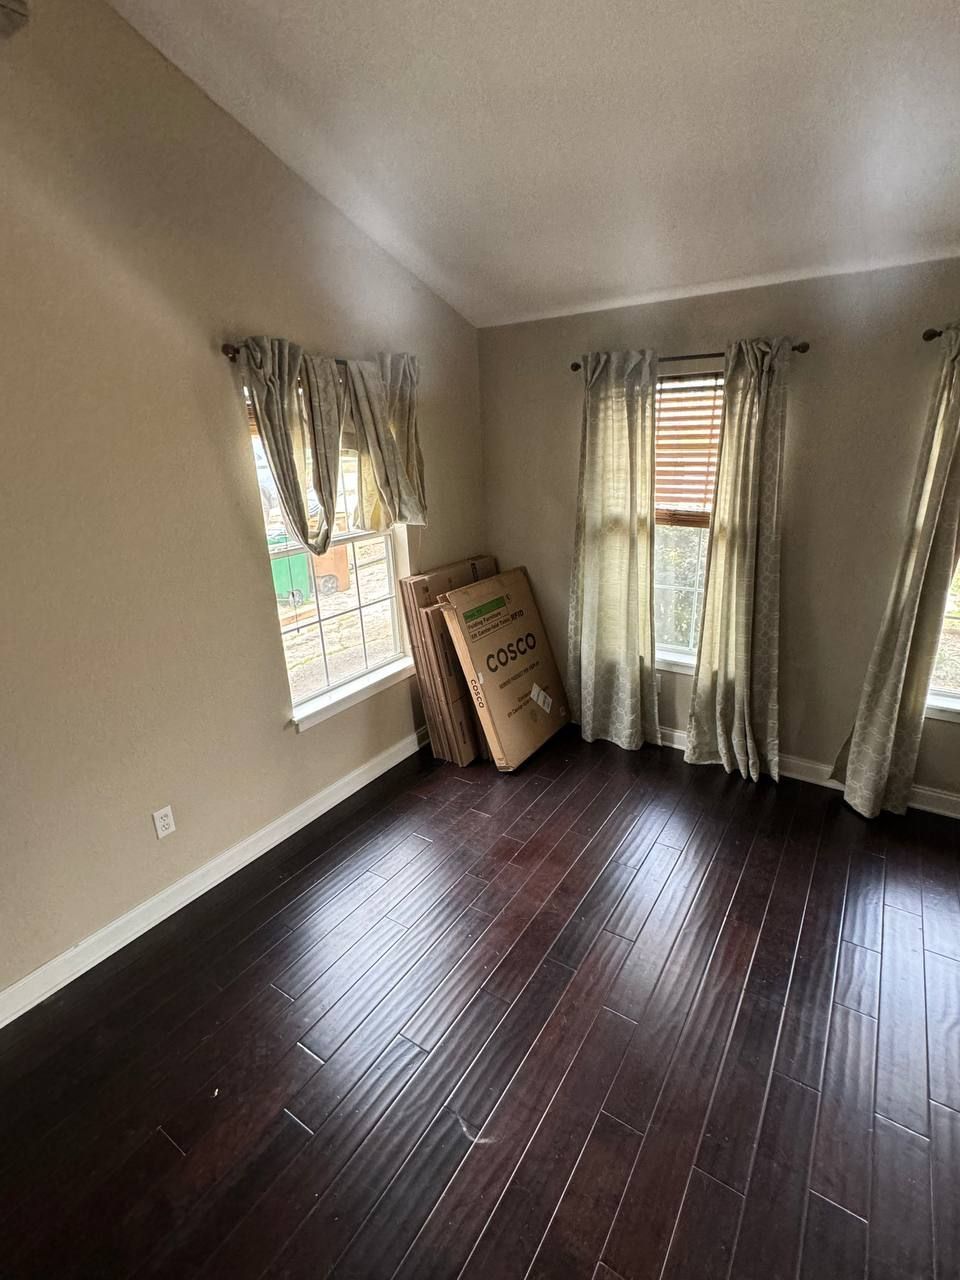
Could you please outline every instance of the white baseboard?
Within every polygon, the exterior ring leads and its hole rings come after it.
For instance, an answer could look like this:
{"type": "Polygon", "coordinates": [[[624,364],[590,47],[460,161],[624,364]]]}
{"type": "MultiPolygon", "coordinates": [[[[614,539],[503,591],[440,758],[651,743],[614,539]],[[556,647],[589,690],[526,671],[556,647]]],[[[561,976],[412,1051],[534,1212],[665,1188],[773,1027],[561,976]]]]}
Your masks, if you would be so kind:
{"type": "MultiPolygon", "coordinates": [[[[780,755],[780,771],[781,775],[842,791],[842,784],[831,779],[832,766],[800,757],[780,755]]],[[[913,786],[909,803],[911,807],[946,816],[960,818],[960,795],[950,792],[922,786],[913,786]]],[[[686,746],[686,731],[661,726],[662,744],[682,751],[686,746]]]]}
{"type": "Polygon", "coordinates": [[[244,866],[258,858],[375,779],[418,751],[425,737],[425,730],[408,736],[171,885],[0,992],[0,1027],[4,1026],[244,866]]]}

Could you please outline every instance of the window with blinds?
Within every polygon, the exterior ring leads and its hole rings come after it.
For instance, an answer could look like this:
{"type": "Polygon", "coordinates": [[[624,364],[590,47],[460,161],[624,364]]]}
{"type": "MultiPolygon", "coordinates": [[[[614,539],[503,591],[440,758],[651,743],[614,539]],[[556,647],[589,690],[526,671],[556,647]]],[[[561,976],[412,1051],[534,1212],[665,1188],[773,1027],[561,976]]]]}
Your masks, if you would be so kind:
{"type": "Polygon", "coordinates": [[[655,625],[659,658],[676,660],[683,666],[691,666],[698,643],[704,594],[710,520],[717,472],[723,392],[722,372],[663,375],[658,380],[656,398],[656,525],[654,580],[655,625]]]}
{"type": "Polygon", "coordinates": [[[705,528],[709,526],[716,476],[723,394],[723,373],[716,372],[662,376],[658,379],[656,397],[656,520],[658,524],[705,528]]]}

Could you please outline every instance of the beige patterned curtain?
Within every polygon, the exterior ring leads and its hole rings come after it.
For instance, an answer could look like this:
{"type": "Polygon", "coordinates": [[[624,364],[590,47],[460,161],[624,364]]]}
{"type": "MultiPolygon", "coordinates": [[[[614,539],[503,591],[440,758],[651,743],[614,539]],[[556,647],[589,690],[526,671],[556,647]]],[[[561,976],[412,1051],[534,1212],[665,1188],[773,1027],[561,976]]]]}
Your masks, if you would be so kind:
{"type": "Polygon", "coordinates": [[[733,342],[726,352],[723,415],[701,632],[690,707],[685,760],[695,763],[722,763],[729,773],[736,767],[743,776],[756,780],[764,770],[776,779],[779,772],[778,656],[779,652],[781,495],[787,373],[792,345],[788,339],[758,339],[733,342]]]}
{"type": "Polygon", "coordinates": [[[251,336],[239,344],[238,369],[250,395],[257,427],[277,488],[289,533],[317,555],[327,551],[333,529],[338,476],[343,397],[334,360],[307,356],[299,346],[284,339],[251,336]]]}
{"type": "Polygon", "coordinates": [[[876,816],[883,808],[899,814],[906,810],[914,778],[928,691],[940,637],[948,590],[960,553],[960,322],[948,326],[942,336],[943,354],[926,423],[910,505],[904,545],[887,606],[866,674],[854,728],[836,763],[832,777],[843,782],[846,802],[866,817],[876,816]]]}
{"type": "Polygon", "coordinates": [[[656,355],[649,351],[592,353],[583,357],[585,387],[574,569],[569,617],[567,686],[574,720],[579,721],[585,740],[607,739],[629,750],[660,741],[656,688],[653,604],[656,355]]]}
{"type": "Polygon", "coordinates": [[[419,402],[419,362],[415,356],[404,353],[379,353],[378,362],[385,389],[388,426],[396,441],[400,460],[412,487],[424,524],[427,507],[424,483],[424,465],[419,440],[418,416],[419,402]]]}
{"type": "Polygon", "coordinates": [[[385,530],[395,523],[426,525],[423,468],[416,428],[416,362],[406,365],[402,371],[392,370],[392,360],[405,358],[380,356],[380,364],[369,361],[348,361],[346,367],[348,419],[344,442],[358,450],[359,526],[371,530],[385,530]],[[381,371],[386,360],[391,381],[388,386],[381,371]]]}

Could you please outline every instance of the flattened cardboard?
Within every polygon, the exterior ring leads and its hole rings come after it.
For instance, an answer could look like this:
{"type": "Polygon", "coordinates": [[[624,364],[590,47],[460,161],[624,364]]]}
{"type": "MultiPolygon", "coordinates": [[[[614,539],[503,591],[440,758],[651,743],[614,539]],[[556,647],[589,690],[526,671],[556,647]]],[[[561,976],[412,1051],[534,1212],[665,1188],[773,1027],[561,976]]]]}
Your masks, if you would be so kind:
{"type": "Polygon", "coordinates": [[[431,624],[430,613],[437,610],[436,599],[441,592],[468,584],[497,571],[494,557],[481,555],[400,580],[400,591],[434,756],[465,766],[485,750],[482,732],[472,707],[472,702],[445,626],[439,617],[431,624]]]}
{"type": "Polygon", "coordinates": [[[552,652],[525,568],[518,568],[446,593],[439,602],[496,766],[503,771],[514,770],[569,720],[569,711],[552,652]]]}

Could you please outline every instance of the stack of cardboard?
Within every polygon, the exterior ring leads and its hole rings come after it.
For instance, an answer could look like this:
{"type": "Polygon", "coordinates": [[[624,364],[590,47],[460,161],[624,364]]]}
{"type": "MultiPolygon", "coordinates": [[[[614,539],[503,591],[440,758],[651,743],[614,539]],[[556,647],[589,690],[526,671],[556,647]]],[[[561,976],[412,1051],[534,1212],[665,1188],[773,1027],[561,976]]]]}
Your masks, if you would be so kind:
{"type": "Polygon", "coordinates": [[[498,769],[509,771],[519,766],[570,719],[566,699],[546,633],[525,569],[521,567],[442,594],[440,607],[492,756],[498,769]]]}
{"type": "Polygon", "coordinates": [[[432,749],[435,756],[463,766],[468,764],[484,751],[484,740],[464,676],[438,601],[440,595],[497,574],[497,561],[491,556],[480,555],[400,580],[401,598],[411,642],[432,749]]]}

